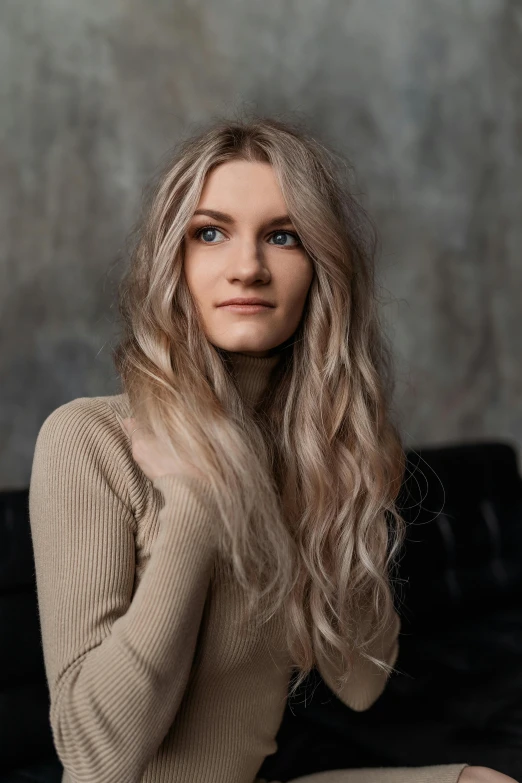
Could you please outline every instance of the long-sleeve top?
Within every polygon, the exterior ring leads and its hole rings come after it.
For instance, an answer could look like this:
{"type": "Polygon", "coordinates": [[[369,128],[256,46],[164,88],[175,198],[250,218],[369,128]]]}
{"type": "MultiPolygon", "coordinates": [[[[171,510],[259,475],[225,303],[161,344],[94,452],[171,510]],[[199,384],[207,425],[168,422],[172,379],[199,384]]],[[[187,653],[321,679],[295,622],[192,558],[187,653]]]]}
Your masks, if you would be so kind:
{"type": "MultiPolygon", "coordinates": [[[[30,518],[45,669],[50,696],[50,719],[56,751],[64,767],[62,783],[252,783],[265,757],[277,750],[275,738],[282,719],[292,667],[280,613],[260,628],[235,626],[244,609],[244,595],[216,547],[217,510],[206,480],[186,475],[165,475],[151,482],[133,459],[129,440],[118,420],[131,414],[126,394],[77,398],[55,409],[42,424],[35,448],[30,488],[30,518]]],[[[330,667],[318,664],[324,679],[344,702],[354,710],[365,710],[375,701],[386,685],[386,675],[360,658],[346,687],[337,692],[330,667]]],[[[234,353],[234,369],[239,387],[251,405],[261,400],[279,356],[257,357],[234,353]]],[[[398,652],[399,617],[373,650],[394,665],[398,652]]]]}

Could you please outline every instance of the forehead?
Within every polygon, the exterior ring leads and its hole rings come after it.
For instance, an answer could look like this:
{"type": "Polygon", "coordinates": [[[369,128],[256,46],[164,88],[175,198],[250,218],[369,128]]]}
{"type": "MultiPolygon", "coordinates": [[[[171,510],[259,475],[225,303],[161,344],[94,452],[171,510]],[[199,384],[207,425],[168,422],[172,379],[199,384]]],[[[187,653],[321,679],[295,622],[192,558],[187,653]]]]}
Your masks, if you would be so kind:
{"type": "Polygon", "coordinates": [[[220,164],[208,174],[202,192],[198,208],[207,207],[236,215],[277,211],[278,214],[286,209],[286,204],[277,179],[276,174],[271,164],[265,162],[234,160],[220,164]]]}

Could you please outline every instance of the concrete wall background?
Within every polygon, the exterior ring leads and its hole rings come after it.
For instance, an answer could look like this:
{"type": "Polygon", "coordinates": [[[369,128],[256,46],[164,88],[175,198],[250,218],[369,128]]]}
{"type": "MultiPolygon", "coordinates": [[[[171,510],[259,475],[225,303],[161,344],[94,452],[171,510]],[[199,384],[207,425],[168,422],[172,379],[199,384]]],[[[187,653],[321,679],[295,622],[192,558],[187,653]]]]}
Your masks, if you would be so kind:
{"type": "Polygon", "coordinates": [[[384,307],[397,361],[397,405],[408,445],[506,437],[519,447],[522,442],[522,5],[510,0],[336,0],[245,3],[240,0],[176,3],[164,0],[45,0],[4,0],[0,6],[0,488],[28,485],[35,438],[44,417],[58,405],[75,397],[114,393],[119,388],[109,355],[116,317],[114,290],[121,271],[120,255],[137,209],[142,187],[166,152],[191,125],[245,105],[263,112],[299,111],[311,129],[351,159],[383,240],[379,274],[391,303],[384,307]]]}

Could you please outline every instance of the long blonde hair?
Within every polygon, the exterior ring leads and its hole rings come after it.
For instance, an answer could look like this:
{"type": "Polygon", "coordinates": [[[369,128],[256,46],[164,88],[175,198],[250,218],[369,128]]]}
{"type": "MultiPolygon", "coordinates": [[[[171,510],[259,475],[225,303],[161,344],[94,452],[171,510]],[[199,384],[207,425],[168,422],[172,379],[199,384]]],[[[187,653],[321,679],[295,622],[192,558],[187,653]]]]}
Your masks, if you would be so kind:
{"type": "Polygon", "coordinates": [[[354,649],[388,672],[393,668],[364,650],[391,621],[393,608],[391,572],[404,535],[404,522],[395,504],[406,463],[402,444],[391,414],[393,379],[391,353],[379,323],[374,277],[374,260],[378,243],[371,219],[352,195],[343,174],[346,163],[297,125],[271,118],[220,119],[180,144],[173,158],[149,188],[135,232],[130,266],[121,284],[119,302],[124,332],[112,355],[135,416],[206,476],[218,507],[219,547],[248,598],[246,619],[264,623],[278,611],[283,610],[289,651],[297,671],[293,693],[321,656],[329,661],[340,653],[349,662],[354,649]],[[183,239],[210,170],[235,158],[272,164],[296,231],[315,269],[299,328],[285,345],[270,389],[259,410],[247,409],[232,376],[225,352],[207,341],[197,309],[182,274],[183,239]]]}

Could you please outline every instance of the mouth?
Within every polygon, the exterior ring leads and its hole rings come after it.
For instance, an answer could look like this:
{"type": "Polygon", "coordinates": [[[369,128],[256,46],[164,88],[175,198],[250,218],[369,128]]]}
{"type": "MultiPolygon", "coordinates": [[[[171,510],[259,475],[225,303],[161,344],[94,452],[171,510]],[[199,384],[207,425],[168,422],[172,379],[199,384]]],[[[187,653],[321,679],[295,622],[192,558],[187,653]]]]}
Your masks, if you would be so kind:
{"type": "Polygon", "coordinates": [[[226,310],[233,311],[244,314],[251,314],[263,312],[273,309],[273,305],[255,304],[228,304],[226,305],[220,305],[220,308],[226,310]]]}
{"type": "Polygon", "coordinates": [[[270,307],[275,306],[270,302],[262,298],[254,297],[235,297],[224,301],[217,306],[240,305],[262,305],[270,307]]]}

